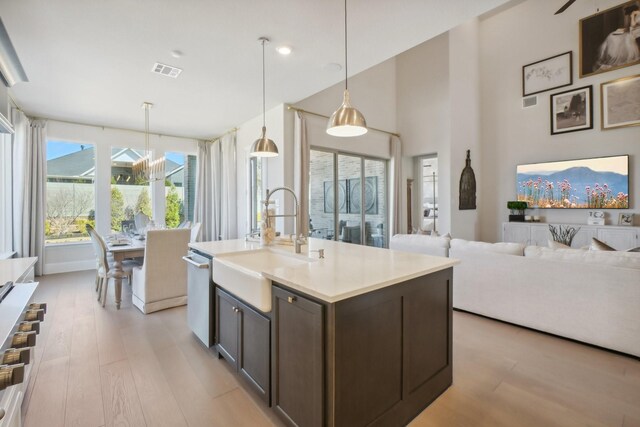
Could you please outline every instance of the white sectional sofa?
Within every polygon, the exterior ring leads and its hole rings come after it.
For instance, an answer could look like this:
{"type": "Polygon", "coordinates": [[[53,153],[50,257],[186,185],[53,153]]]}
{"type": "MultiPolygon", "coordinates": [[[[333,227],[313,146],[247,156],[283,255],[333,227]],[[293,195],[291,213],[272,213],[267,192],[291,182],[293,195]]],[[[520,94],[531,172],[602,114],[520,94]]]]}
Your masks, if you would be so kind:
{"type": "MultiPolygon", "coordinates": [[[[453,308],[467,311],[640,357],[640,253],[607,252],[572,249],[554,249],[510,243],[497,243],[471,242],[459,239],[450,239],[449,257],[460,259],[461,263],[454,267],[453,308]]],[[[421,245],[416,242],[401,249],[431,254],[431,240],[421,245]]],[[[419,236],[426,240],[428,236],[419,236]]]]}

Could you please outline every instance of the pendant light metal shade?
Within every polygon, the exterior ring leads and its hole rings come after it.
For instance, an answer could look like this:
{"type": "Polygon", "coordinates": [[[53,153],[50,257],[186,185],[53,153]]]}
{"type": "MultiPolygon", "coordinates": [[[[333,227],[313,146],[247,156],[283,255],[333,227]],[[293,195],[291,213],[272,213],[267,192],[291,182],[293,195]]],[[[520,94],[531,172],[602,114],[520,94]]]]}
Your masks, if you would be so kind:
{"type": "Polygon", "coordinates": [[[256,140],[252,145],[250,151],[250,156],[265,157],[275,157],[279,155],[278,149],[274,141],[266,137],[266,128],[264,125],[262,128],[262,137],[256,140]]]}
{"type": "Polygon", "coordinates": [[[278,156],[278,149],[274,141],[266,137],[266,125],[265,88],[265,43],[270,41],[265,36],[258,39],[262,45],[262,77],[263,99],[263,118],[262,135],[252,145],[250,151],[250,156],[255,157],[273,157],[278,156]]]}
{"type": "Polygon", "coordinates": [[[345,57],[345,87],[342,105],[332,114],[327,125],[326,132],[330,135],[340,137],[348,137],[359,136],[367,133],[366,121],[362,113],[350,104],[350,96],[348,90],[348,63],[347,24],[347,0],[344,0],[344,23],[345,45],[344,49],[345,57]]]}
{"type": "Polygon", "coordinates": [[[330,135],[340,137],[346,137],[359,136],[367,133],[366,121],[361,112],[355,108],[351,106],[349,93],[347,89],[344,92],[344,97],[342,105],[333,113],[329,120],[326,131],[330,135]]]}

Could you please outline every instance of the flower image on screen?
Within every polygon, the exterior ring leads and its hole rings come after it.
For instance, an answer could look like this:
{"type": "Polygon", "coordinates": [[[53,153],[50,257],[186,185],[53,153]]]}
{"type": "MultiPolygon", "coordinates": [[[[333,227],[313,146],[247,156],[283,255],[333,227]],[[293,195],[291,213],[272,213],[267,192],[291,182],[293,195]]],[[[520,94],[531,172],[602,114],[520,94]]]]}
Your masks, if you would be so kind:
{"type": "Polygon", "coordinates": [[[526,201],[530,208],[578,208],[629,209],[629,190],[628,167],[629,159],[627,155],[619,156],[519,165],[517,167],[517,200],[526,201]]]}

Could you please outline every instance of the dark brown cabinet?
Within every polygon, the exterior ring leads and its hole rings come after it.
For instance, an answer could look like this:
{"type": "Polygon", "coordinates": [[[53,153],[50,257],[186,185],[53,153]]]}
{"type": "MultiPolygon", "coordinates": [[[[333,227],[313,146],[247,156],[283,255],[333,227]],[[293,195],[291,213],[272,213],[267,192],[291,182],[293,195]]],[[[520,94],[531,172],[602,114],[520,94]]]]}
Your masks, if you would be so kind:
{"type": "Polygon", "coordinates": [[[220,288],[216,288],[216,326],[217,348],[219,355],[225,359],[250,385],[268,404],[270,397],[270,319],[255,310],[220,288]]]}
{"type": "Polygon", "coordinates": [[[313,301],[283,289],[274,286],[272,290],[273,294],[272,319],[272,335],[273,339],[272,354],[273,366],[272,370],[273,376],[272,386],[273,408],[288,423],[299,426],[321,426],[325,424],[324,419],[324,325],[323,306],[313,301]]]}

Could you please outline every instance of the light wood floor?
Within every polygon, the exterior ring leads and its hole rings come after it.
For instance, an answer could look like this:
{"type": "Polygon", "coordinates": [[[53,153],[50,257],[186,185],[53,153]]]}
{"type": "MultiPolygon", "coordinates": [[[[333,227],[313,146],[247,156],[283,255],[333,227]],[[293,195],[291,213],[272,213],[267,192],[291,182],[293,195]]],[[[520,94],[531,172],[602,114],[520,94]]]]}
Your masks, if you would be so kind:
{"type": "MultiPolygon", "coordinates": [[[[36,348],[33,374],[23,408],[26,427],[57,426],[244,426],[281,425],[269,409],[243,388],[226,364],[197,342],[187,328],[185,306],[144,316],[131,305],[128,285],[123,286],[123,308],[116,311],[112,289],[106,309],[100,306],[95,299],[92,271],[41,277],[36,300],[49,303],[47,316],[36,348]]],[[[434,426],[640,426],[640,364],[638,360],[468,314],[454,312],[454,385],[412,422],[411,427],[434,426]]]]}

